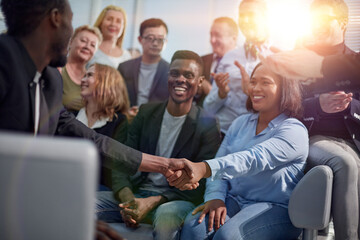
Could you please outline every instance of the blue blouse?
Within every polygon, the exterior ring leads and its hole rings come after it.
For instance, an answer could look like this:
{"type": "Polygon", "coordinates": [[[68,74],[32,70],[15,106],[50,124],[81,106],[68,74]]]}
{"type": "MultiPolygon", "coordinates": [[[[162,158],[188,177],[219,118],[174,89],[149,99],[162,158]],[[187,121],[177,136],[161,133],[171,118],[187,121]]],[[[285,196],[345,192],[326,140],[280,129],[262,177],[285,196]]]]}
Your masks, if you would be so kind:
{"type": "Polygon", "coordinates": [[[222,199],[225,203],[225,198],[229,195],[242,204],[257,202],[269,202],[287,206],[292,191],[296,185],[303,176],[303,171],[306,159],[308,155],[308,135],[307,130],[301,122],[294,118],[281,114],[272,120],[266,128],[256,136],[256,128],[258,120],[258,114],[247,114],[239,117],[232,123],[220,148],[218,151],[215,159],[206,161],[209,165],[212,171],[212,177],[207,180],[205,197],[205,202],[214,199],[222,199]]]}

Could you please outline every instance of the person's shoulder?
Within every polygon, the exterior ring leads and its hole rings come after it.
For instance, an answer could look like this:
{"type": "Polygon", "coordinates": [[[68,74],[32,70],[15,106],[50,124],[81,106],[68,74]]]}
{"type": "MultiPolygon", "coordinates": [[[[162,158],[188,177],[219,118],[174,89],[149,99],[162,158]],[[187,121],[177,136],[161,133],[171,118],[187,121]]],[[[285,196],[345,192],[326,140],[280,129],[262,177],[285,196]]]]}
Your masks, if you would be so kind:
{"type": "Polygon", "coordinates": [[[298,119],[293,117],[286,117],[282,120],[284,121],[279,122],[278,127],[279,128],[287,128],[291,130],[292,131],[296,129],[304,129],[302,130],[307,131],[307,129],[303,123],[298,119]]]}
{"type": "Polygon", "coordinates": [[[233,59],[237,59],[237,58],[245,56],[244,53],[243,49],[242,47],[238,47],[234,49],[227,52],[223,57],[221,61],[231,59],[231,60],[233,59]]]}
{"type": "Polygon", "coordinates": [[[141,55],[140,57],[128,60],[123,62],[119,64],[118,69],[124,69],[128,68],[128,67],[133,65],[136,61],[141,61],[141,55]]]}
{"type": "Polygon", "coordinates": [[[165,103],[163,102],[151,102],[153,103],[148,103],[140,105],[139,110],[139,114],[140,112],[143,113],[150,113],[161,107],[164,107],[165,103]]]}
{"type": "Polygon", "coordinates": [[[164,59],[162,57],[159,62],[159,64],[164,65],[164,66],[169,67],[170,63],[164,59]]]}

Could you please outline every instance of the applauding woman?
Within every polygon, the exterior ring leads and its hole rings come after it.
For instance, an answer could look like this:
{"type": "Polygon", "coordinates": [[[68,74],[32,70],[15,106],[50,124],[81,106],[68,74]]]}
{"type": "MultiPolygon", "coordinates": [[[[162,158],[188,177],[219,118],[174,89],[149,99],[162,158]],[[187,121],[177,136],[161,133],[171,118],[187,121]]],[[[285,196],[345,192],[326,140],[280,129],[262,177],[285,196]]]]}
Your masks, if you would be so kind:
{"type": "Polygon", "coordinates": [[[292,117],[300,115],[301,105],[301,94],[299,85],[294,81],[289,80],[275,74],[268,68],[259,64],[254,70],[249,82],[247,108],[254,113],[240,116],[232,123],[218,152],[215,159],[206,161],[207,169],[205,175],[209,176],[210,168],[212,177],[207,180],[206,191],[204,198],[205,203],[197,208],[186,219],[181,235],[181,239],[296,239],[302,231],[293,226],[289,218],[287,208],[290,194],[303,175],[303,171],[308,152],[308,135],[305,126],[299,121],[292,117]]]}
{"type": "MultiPolygon", "coordinates": [[[[79,110],[76,118],[90,128],[94,129],[97,132],[113,138],[123,143],[126,140],[128,123],[127,118],[127,114],[129,107],[129,101],[126,86],[122,77],[118,71],[110,66],[98,64],[95,64],[90,66],[81,82],[81,95],[84,101],[85,107],[79,110]]],[[[101,184],[108,186],[111,186],[111,170],[103,167],[102,170],[101,184]]]]}
{"type": "Polygon", "coordinates": [[[90,61],[90,65],[96,62],[102,64],[112,66],[113,68],[117,68],[119,64],[132,58],[131,53],[127,50],[122,48],[125,33],[126,25],[126,15],[125,11],[121,8],[113,5],[109,5],[102,11],[95,22],[94,26],[99,28],[103,36],[103,40],[99,47],[99,49],[92,60],[90,61]]]}

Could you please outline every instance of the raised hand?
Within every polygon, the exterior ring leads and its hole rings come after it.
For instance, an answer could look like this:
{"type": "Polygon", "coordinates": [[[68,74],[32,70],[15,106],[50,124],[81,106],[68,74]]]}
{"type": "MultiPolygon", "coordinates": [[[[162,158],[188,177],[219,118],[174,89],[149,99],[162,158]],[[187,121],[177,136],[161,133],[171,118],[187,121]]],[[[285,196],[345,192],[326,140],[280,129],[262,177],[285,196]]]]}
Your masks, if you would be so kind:
{"type": "Polygon", "coordinates": [[[247,96],[248,94],[248,86],[250,82],[250,77],[243,66],[236,60],[235,62],[234,60],[234,64],[239,68],[242,78],[241,79],[242,83],[241,86],[243,91],[247,96]]]}
{"type": "Polygon", "coordinates": [[[220,227],[222,225],[224,225],[226,217],[227,211],[225,204],[222,200],[216,199],[206,202],[205,204],[198,207],[192,212],[192,215],[195,215],[196,213],[201,211],[200,217],[199,218],[198,223],[201,223],[204,219],[207,214],[209,214],[208,227],[208,231],[212,231],[213,227],[214,227],[216,232],[220,227]]]}
{"type": "Polygon", "coordinates": [[[211,76],[213,76],[215,82],[218,87],[218,94],[221,99],[225,98],[229,92],[230,91],[230,87],[228,85],[230,80],[229,79],[229,74],[227,73],[211,73],[211,76]]]}
{"type": "Polygon", "coordinates": [[[280,76],[297,80],[306,80],[309,78],[319,78],[323,77],[321,72],[322,64],[324,58],[318,55],[312,51],[304,49],[298,49],[291,51],[285,51],[268,56],[266,58],[260,57],[263,64],[267,66],[280,76]]]}
{"type": "Polygon", "coordinates": [[[333,113],[340,112],[348,108],[349,105],[352,100],[353,93],[348,93],[348,94],[343,91],[338,91],[336,92],[324,93],[319,96],[319,100],[321,108],[324,112],[329,113],[333,113]]]}

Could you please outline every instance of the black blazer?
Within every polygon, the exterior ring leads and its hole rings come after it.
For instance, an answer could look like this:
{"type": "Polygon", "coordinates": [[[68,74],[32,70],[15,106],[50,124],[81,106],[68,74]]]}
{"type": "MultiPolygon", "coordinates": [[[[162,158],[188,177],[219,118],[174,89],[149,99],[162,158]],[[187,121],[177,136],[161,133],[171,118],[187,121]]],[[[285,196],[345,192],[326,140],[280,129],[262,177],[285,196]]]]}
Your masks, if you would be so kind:
{"type": "MultiPolygon", "coordinates": [[[[6,34],[1,34],[0,40],[0,130],[34,133],[34,128],[35,84],[33,84],[33,79],[36,73],[36,67],[24,46],[19,40],[6,34]]],[[[75,119],[74,115],[66,111],[62,104],[62,79],[60,73],[56,68],[46,67],[43,72],[40,80],[43,86],[42,92],[44,93],[45,100],[49,114],[47,123],[48,127],[47,131],[47,135],[59,135],[83,137],[92,140],[97,146],[100,152],[111,160],[108,164],[111,166],[112,161],[117,161],[122,164],[121,170],[132,173],[136,172],[141,162],[142,157],[139,151],[132,149],[109,138],[101,135],[90,129],[75,119]]]]}
{"type": "MultiPolygon", "coordinates": [[[[324,133],[329,132],[329,136],[341,137],[348,135],[353,141],[360,152],[360,105],[359,92],[354,92],[352,87],[351,92],[355,93],[353,99],[348,108],[342,112],[333,114],[327,114],[322,111],[319,101],[319,97],[317,95],[305,98],[303,102],[304,109],[303,122],[309,131],[309,135],[315,135],[319,130],[324,133]],[[330,117],[335,115],[335,114],[343,120],[336,122],[330,117]],[[335,131],[342,135],[342,136],[333,135],[335,131]]],[[[356,69],[352,74],[345,74],[345,78],[338,75],[330,69],[328,69],[329,65],[324,67],[335,75],[328,75],[330,72],[324,72],[324,76],[329,78],[322,81],[329,81],[322,91],[314,91],[314,86],[306,86],[305,89],[306,94],[317,92],[323,92],[330,89],[334,90],[351,90],[347,87],[357,82],[360,82],[360,69],[356,69]],[[348,81],[350,85],[338,84],[344,81],[348,81]],[[359,72],[358,78],[355,78],[354,72],[359,72]],[[332,86],[329,89],[328,85],[332,86]],[[347,78],[349,76],[354,78],[347,78]],[[332,88],[336,85],[335,89],[332,88]],[[342,80],[347,79],[349,80],[342,80]]],[[[359,59],[360,64],[360,59],[357,54],[344,45],[343,50],[338,52],[344,55],[343,59],[359,59]]],[[[315,87],[322,87],[319,85],[315,87]]],[[[324,64],[328,64],[325,61],[324,64]]]]}
{"type": "MultiPolygon", "coordinates": [[[[141,57],[124,62],[119,65],[118,70],[124,78],[127,88],[131,107],[137,105],[138,86],[138,81],[141,61],[142,57],[141,57]]],[[[168,89],[168,82],[167,84],[168,79],[169,63],[162,58],[158,64],[156,73],[150,90],[149,97],[149,102],[161,102],[167,100],[169,96],[168,89]]]]}
{"type": "MultiPolygon", "coordinates": [[[[199,107],[193,105],[186,118],[173,149],[171,156],[173,158],[186,158],[194,162],[199,162],[208,159],[212,159],[215,155],[220,144],[220,133],[219,126],[216,119],[208,114],[199,107]]],[[[134,119],[129,129],[126,144],[140,151],[151,154],[155,154],[161,127],[163,116],[167,103],[152,103],[142,105],[137,115],[134,119]]],[[[199,186],[196,190],[188,191],[181,191],[173,187],[162,195],[170,201],[179,199],[191,201],[197,204],[202,203],[205,186],[205,182],[201,181],[199,186]]],[[[141,176],[135,179],[123,173],[113,170],[113,188],[116,198],[119,191],[124,187],[128,187],[134,191],[147,178],[147,173],[141,174],[141,176]]]]}

